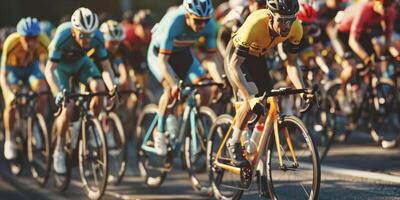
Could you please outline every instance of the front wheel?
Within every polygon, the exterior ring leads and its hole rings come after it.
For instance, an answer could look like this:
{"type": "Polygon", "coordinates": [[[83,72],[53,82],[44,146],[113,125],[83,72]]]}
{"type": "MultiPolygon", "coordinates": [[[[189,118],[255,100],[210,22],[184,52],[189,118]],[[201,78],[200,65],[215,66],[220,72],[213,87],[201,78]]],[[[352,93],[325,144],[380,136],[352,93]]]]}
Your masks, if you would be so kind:
{"type": "Polygon", "coordinates": [[[190,132],[187,133],[184,140],[184,161],[188,171],[190,179],[192,183],[192,187],[198,192],[206,193],[210,195],[212,194],[207,174],[207,163],[206,159],[207,143],[207,137],[209,133],[210,129],[217,117],[213,111],[208,107],[200,107],[199,112],[194,122],[190,122],[196,124],[194,128],[192,123],[191,125],[190,132]],[[195,139],[192,134],[192,133],[193,129],[195,132],[195,139]]]}
{"type": "Polygon", "coordinates": [[[396,89],[393,85],[394,84],[388,80],[383,79],[377,84],[376,89],[376,95],[371,102],[374,109],[372,113],[370,132],[372,139],[376,142],[380,144],[385,148],[390,148],[396,146],[398,140],[400,135],[400,125],[399,102],[398,95],[396,89]]]}
{"type": "Polygon", "coordinates": [[[286,116],[279,122],[279,130],[280,144],[277,148],[274,134],[269,135],[266,148],[267,150],[267,184],[271,199],[275,200],[288,199],[301,199],[314,200],[318,199],[320,184],[320,178],[321,174],[320,169],[320,163],[317,150],[314,145],[313,141],[302,121],[294,116],[286,116]],[[293,151],[291,151],[283,132],[287,132],[292,143],[293,151]],[[279,161],[279,157],[277,151],[279,147],[281,151],[283,164],[281,165],[279,161]]]}
{"type": "Polygon", "coordinates": [[[87,196],[91,199],[97,199],[101,198],[106,188],[108,175],[108,158],[107,145],[103,130],[99,122],[96,118],[92,117],[86,117],[85,121],[82,123],[82,127],[81,131],[82,136],[79,142],[79,169],[81,180],[84,186],[87,196]]]}
{"type": "Polygon", "coordinates": [[[43,187],[46,183],[48,179],[50,170],[50,149],[49,138],[46,124],[44,119],[42,115],[38,113],[35,115],[28,118],[28,141],[27,145],[28,153],[28,160],[30,164],[31,174],[38,184],[43,187]]]}

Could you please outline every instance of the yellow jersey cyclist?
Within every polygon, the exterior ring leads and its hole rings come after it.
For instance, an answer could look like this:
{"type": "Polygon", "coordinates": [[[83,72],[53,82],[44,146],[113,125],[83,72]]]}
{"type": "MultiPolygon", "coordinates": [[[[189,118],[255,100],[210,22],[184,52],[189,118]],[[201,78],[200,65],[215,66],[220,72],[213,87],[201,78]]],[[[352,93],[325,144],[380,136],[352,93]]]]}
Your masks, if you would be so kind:
{"type": "MultiPolygon", "coordinates": [[[[70,91],[69,79],[72,77],[78,81],[89,86],[90,91],[95,92],[105,92],[107,87],[108,91],[111,91],[112,96],[115,96],[114,85],[113,81],[114,77],[107,55],[107,51],[104,45],[104,40],[102,34],[98,29],[99,20],[96,14],[87,8],[81,7],[74,12],[71,18],[71,22],[66,22],[60,25],[57,29],[54,37],[49,46],[49,60],[46,66],[45,75],[52,92],[55,96],[55,101],[56,105],[60,106],[64,99],[62,90],[70,91]],[[96,66],[86,54],[91,48],[95,48],[98,56],[101,60],[99,63],[101,68],[103,69],[102,76],[96,66]]],[[[57,142],[53,156],[53,166],[56,173],[62,174],[66,172],[64,145],[64,138],[73,114],[73,101],[66,102],[66,107],[55,121],[56,129],[57,142]]],[[[93,97],[89,106],[91,111],[96,117],[101,110],[103,97],[93,97]]]]}
{"type": "MultiPolygon", "coordinates": [[[[299,49],[300,41],[303,34],[303,29],[301,24],[296,18],[296,14],[300,8],[297,0],[267,0],[267,9],[257,10],[250,15],[239,29],[233,36],[227,48],[227,54],[225,57],[225,71],[234,91],[235,97],[237,95],[245,102],[237,111],[236,123],[234,125],[232,137],[227,144],[228,150],[232,159],[232,164],[238,167],[244,167],[249,166],[249,162],[244,157],[240,142],[241,135],[245,128],[250,116],[250,111],[263,109],[262,104],[250,105],[249,100],[255,96],[261,95],[265,92],[269,92],[272,88],[272,83],[266,64],[264,56],[267,50],[276,47],[277,44],[282,43],[284,48],[288,53],[288,64],[286,68],[289,77],[296,88],[304,88],[301,72],[294,64],[295,56],[299,49]]],[[[304,96],[307,99],[312,98],[312,95],[304,96]]]]}
{"type": "MultiPolygon", "coordinates": [[[[0,80],[5,102],[4,117],[4,125],[6,137],[4,148],[4,154],[6,159],[10,160],[16,158],[16,148],[15,139],[10,135],[13,129],[13,125],[15,109],[13,105],[14,104],[15,96],[13,89],[19,86],[19,83],[28,84],[31,90],[37,92],[44,92],[48,90],[42,71],[40,69],[40,65],[44,65],[48,54],[47,47],[49,43],[49,39],[44,34],[40,34],[40,28],[38,20],[36,18],[29,17],[20,19],[17,25],[17,31],[8,36],[4,43],[1,61],[0,80]]],[[[47,96],[39,96],[37,104],[36,111],[44,114],[47,102],[47,96]]],[[[40,140],[36,141],[40,143],[40,140]]]]}
{"type": "MultiPolygon", "coordinates": [[[[157,79],[164,87],[164,92],[159,101],[159,118],[157,131],[154,135],[154,146],[158,155],[166,155],[167,151],[165,129],[167,105],[172,99],[177,97],[179,93],[178,86],[179,80],[196,83],[206,76],[206,75],[197,58],[193,55],[191,47],[201,36],[205,37],[208,52],[204,63],[207,65],[209,73],[216,82],[222,82],[221,75],[222,71],[216,64],[217,57],[216,50],[216,23],[214,18],[212,18],[213,8],[211,0],[184,0],[182,5],[175,9],[168,12],[162,19],[155,29],[148,51],[147,57],[150,70],[157,79]]],[[[207,92],[203,89],[199,91],[202,103],[206,103],[210,95],[204,94],[207,92]]]]}

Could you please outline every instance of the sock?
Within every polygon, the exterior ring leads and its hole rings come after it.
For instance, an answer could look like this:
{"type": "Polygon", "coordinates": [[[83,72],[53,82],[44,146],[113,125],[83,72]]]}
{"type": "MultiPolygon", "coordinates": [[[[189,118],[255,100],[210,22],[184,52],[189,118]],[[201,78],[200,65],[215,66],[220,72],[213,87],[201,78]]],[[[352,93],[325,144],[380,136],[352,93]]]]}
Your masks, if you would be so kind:
{"type": "Polygon", "coordinates": [[[240,138],[241,134],[243,131],[238,128],[235,125],[233,128],[233,131],[231,139],[231,144],[239,143],[240,142],[240,138]]]}
{"type": "Polygon", "coordinates": [[[158,123],[158,127],[157,128],[158,132],[163,133],[165,132],[165,128],[166,118],[164,115],[160,115],[159,113],[158,123]]]}
{"type": "Polygon", "coordinates": [[[55,151],[59,152],[63,152],[64,150],[63,151],[64,147],[64,138],[58,137],[57,138],[57,144],[55,150],[55,151]]]}

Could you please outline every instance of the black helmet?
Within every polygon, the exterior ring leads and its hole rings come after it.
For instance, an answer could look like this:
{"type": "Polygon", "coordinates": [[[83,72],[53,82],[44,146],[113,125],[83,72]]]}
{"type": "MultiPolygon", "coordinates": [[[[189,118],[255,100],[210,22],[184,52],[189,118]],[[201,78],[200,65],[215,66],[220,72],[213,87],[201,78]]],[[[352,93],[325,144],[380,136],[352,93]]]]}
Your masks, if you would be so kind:
{"type": "Polygon", "coordinates": [[[267,0],[267,5],[268,9],[275,13],[278,13],[284,15],[292,15],[296,14],[299,10],[299,5],[298,0],[267,0]]]}

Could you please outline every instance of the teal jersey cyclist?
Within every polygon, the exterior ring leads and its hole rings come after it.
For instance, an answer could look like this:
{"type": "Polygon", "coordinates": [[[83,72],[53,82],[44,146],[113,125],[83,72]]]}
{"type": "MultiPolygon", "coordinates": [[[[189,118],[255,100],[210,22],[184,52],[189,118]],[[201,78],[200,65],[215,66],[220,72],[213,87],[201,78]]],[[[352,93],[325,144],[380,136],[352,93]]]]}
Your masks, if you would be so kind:
{"type": "MultiPolygon", "coordinates": [[[[114,100],[115,89],[113,81],[114,77],[109,60],[107,58],[107,51],[104,46],[104,40],[102,34],[98,29],[98,18],[96,14],[89,9],[81,7],[74,12],[71,18],[71,22],[64,23],[58,27],[54,37],[49,46],[49,58],[45,70],[45,76],[48,82],[52,92],[55,96],[55,102],[57,106],[62,106],[65,97],[62,91],[65,90],[70,91],[69,79],[72,78],[88,86],[91,92],[105,92],[107,87],[113,96],[110,100],[114,100]],[[101,60],[99,65],[103,69],[102,76],[93,61],[86,55],[86,51],[93,48],[96,49],[97,55],[101,60]],[[105,81],[101,80],[101,76],[105,81]]],[[[53,166],[56,173],[62,174],[66,172],[64,145],[64,138],[73,114],[73,102],[69,100],[66,104],[59,117],[55,121],[56,131],[57,142],[53,157],[53,166]]],[[[100,111],[103,104],[101,97],[93,97],[90,103],[90,110],[96,117],[100,111]]]]}
{"type": "MultiPolygon", "coordinates": [[[[201,36],[205,37],[208,52],[204,63],[207,67],[209,73],[216,82],[221,82],[222,66],[220,69],[216,64],[217,59],[216,48],[216,37],[217,29],[215,19],[212,17],[213,13],[213,8],[211,0],[184,0],[182,5],[166,14],[159,23],[154,28],[151,42],[148,51],[147,57],[150,70],[164,88],[164,92],[159,101],[159,118],[157,131],[154,135],[154,144],[157,154],[164,155],[168,152],[165,142],[165,117],[168,103],[178,96],[179,92],[177,86],[180,80],[195,83],[202,79],[206,74],[196,57],[193,55],[191,47],[196,43],[201,36]]],[[[202,98],[201,102],[206,104],[207,98],[211,95],[207,95],[208,90],[199,91],[202,98]]]]}

